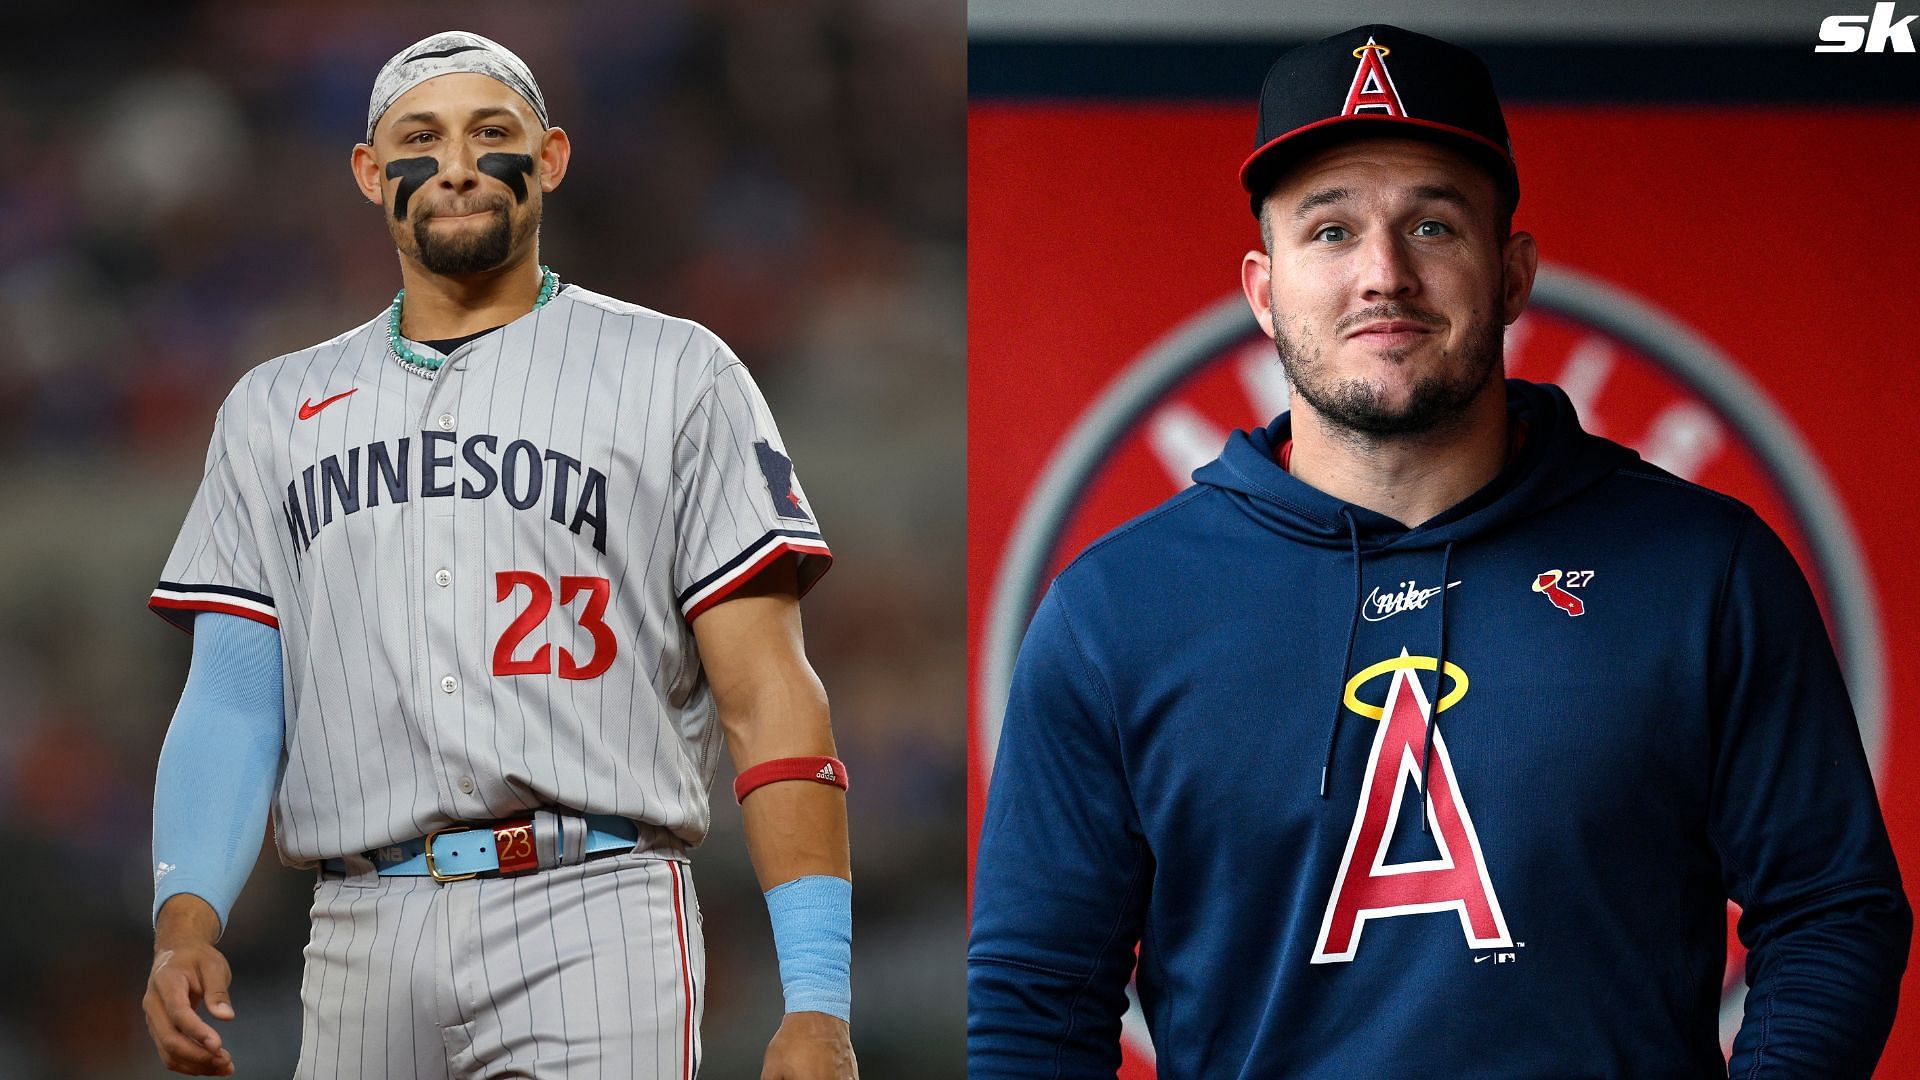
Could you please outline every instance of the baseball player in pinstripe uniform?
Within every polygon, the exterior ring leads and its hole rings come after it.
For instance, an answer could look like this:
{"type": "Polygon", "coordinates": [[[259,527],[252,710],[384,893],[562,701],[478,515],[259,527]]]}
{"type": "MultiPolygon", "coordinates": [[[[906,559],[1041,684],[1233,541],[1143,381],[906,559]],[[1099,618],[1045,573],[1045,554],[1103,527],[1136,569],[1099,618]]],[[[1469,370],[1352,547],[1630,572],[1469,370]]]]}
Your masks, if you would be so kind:
{"type": "Polygon", "coordinates": [[[297,1077],[692,1077],[698,1069],[704,974],[700,921],[686,857],[710,826],[708,793],[724,738],[737,769],[748,845],[773,921],[788,1012],[767,1050],[764,1077],[854,1077],[848,1029],[850,896],[843,765],[835,758],[824,693],[804,654],[797,603],[832,559],[767,407],[742,363],[705,327],[564,283],[537,258],[541,204],[564,178],[571,151],[524,62],[477,34],[448,32],[403,49],[379,73],[352,173],[398,246],[404,290],[383,314],[327,342],[270,360],[244,376],[219,408],[203,478],[149,605],[195,638],[187,685],[161,754],[155,796],[156,953],[143,1008],[162,1060],[178,1073],[230,1076],[235,1063],[205,1018],[232,1019],[228,968],[214,945],[256,853],[270,803],[281,861],[317,872],[297,1077]]]}

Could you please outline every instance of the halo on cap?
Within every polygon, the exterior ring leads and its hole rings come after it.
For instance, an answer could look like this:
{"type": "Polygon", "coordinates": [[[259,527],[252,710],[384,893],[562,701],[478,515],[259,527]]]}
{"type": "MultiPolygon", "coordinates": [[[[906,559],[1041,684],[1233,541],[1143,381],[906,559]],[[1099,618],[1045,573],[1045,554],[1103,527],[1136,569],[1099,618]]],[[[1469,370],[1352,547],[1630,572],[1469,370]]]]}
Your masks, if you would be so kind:
{"type": "Polygon", "coordinates": [[[374,79],[364,140],[371,144],[378,120],[405,93],[423,81],[447,74],[466,71],[494,78],[519,94],[532,108],[543,128],[551,126],[545,100],[529,68],[514,52],[486,37],[466,31],[446,31],[424,38],[392,56],[374,79]]]}

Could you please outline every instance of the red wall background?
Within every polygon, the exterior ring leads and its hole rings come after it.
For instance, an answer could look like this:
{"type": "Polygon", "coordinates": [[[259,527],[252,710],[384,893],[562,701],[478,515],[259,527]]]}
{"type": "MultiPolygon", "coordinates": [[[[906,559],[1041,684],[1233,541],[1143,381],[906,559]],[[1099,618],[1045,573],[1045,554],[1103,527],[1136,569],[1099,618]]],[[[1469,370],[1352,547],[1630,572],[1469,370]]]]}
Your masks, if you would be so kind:
{"type": "MultiPolygon", "coordinates": [[[[1911,322],[1920,241],[1920,110],[1903,107],[1509,105],[1508,115],[1524,188],[1515,226],[1536,234],[1543,261],[1598,276],[1646,299],[1720,347],[1791,420],[1842,499],[1878,592],[1888,700],[1880,796],[1910,889],[1920,873],[1920,629],[1905,607],[1920,509],[1911,413],[1920,391],[1920,348],[1911,322]]],[[[1015,517],[1047,457],[1072,422],[1144,347],[1236,288],[1239,255],[1259,240],[1234,174],[1253,137],[1251,106],[987,101],[970,108],[968,597],[973,694],[979,695],[982,617],[1015,517]]],[[[1071,530],[1071,546],[1172,493],[1165,482],[1102,490],[1071,530]]],[[[1910,977],[1879,1077],[1920,1077],[1920,978],[1910,977]]],[[[986,788],[976,730],[969,807],[969,861],[986,788]]],[[[1777,503],[1752,498],[1785,534],[1794,530],[1777,503]]]]}

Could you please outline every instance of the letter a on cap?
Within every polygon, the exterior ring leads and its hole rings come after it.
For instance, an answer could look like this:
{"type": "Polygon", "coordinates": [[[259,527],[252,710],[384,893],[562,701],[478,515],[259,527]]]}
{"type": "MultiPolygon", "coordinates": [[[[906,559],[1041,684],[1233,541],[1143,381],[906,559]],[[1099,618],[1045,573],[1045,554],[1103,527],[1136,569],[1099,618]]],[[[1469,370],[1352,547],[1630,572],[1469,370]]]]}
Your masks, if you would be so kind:
{"type": "Polygon", "coordinates": [[[1371,36],[1365,44],[1353,50],[1353,55],[1360,60],[1349,90],[1342,115],[1351,116],[1367,110],[1404,119],[1407,115],[1384,61],[1390,51],[1387,47],[1378,45],[1371,36]]]}

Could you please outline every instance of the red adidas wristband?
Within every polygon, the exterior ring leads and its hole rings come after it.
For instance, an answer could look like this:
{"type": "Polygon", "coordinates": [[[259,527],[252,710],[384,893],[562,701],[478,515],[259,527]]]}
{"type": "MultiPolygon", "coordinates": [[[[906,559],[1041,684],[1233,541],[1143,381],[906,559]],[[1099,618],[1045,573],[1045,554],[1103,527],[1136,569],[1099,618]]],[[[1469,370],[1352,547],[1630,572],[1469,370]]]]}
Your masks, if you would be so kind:
{"type": "Polygon", "coordinates": [[[845,765],[836,758],[828,756],[801,756],[770,760],[757,764],[740,773],[734,783],[736,802],[743,802],[745,797],[755,789],[770,783],[792,780],[808,780],[847,789],[848,783],[845,765]]]}

